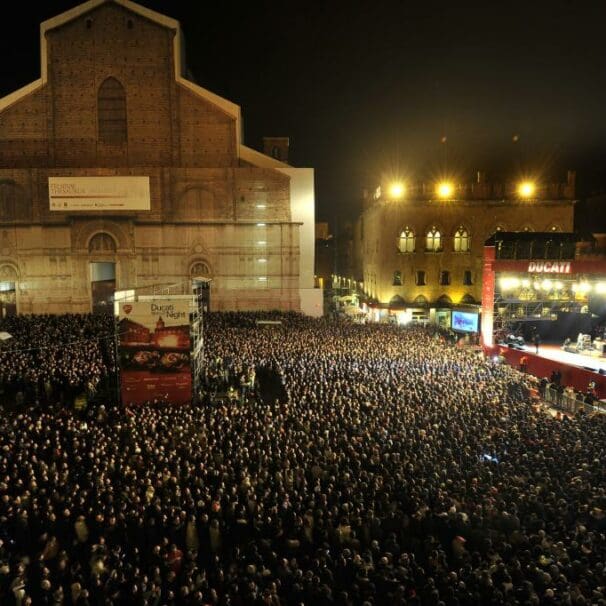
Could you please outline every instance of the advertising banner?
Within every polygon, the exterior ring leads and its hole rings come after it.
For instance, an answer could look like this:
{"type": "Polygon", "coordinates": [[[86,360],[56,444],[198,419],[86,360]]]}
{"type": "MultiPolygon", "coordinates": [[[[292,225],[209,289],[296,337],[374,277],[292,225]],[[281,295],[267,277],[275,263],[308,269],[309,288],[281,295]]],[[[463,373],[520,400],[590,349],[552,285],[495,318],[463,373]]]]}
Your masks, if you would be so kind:
{"type": "Polygon", "coordinates": [[[154,400],[159,400],[174,404],[190,403],[192,398],[191,346],[190,329],[190,301],[181,299],[159,298],[151,300],[119,303],[119,336],[120,386],[122,402],[126,405],[139,404],[154,400]]]}
{"type": "Polygon", "coordinates": [[[49,202],[51,211],[147,211],[151,209],[149,176],[108,176],[106,177],[49,177],[49,202]]]}

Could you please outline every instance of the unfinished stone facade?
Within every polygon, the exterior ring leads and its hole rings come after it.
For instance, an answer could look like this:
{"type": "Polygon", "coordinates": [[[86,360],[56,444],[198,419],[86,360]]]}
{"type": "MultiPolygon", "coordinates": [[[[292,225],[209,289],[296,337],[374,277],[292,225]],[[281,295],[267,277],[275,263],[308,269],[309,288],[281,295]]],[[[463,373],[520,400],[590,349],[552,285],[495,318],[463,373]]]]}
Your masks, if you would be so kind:
{"type": "Polygon", "coordinates": [[[41,24],[41,79],[0,100],[0,275],[12,276],[18,313],[90,312],[92,304],[91,262],[114,263],[116,290],[163,284],[182,284],[186,293],[192,274],[212,278],[211,309],[300,309],[300,222],[292,217],[291,176],[280,169],[296,170],[242,146],[239,107],[184,79],[181,74],[181,44],[179,23],[126,0],[93,0],[41,24]],[[149,176],[151,204],[150,211],[50,211],[48,177],[124,176],[149,176]]]}

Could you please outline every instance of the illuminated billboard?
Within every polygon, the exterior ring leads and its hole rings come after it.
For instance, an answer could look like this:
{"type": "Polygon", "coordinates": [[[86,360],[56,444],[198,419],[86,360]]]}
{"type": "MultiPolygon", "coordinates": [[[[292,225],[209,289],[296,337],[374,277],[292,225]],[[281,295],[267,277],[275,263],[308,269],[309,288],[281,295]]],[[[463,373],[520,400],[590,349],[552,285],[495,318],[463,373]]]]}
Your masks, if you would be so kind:
{"type": "Polygon", "coordinates": [[[120,384],[122,402],[126,405],[139,404],[156,400],[177,404],[190,403],[192,398],[191,352],[190,323],[190,300],[161,298],[151,300],[119,303],[119,338],[120,384]]]}
{"type": "Polygon", "coordinates": [[[470,312],[452,311],[452,329],[456,331],[473,333],[478,331],[478,319],[479,315],[478,313],[470,312]]]}
{"type": "Polygon", "coordinates": [[[109,176],[107,177],[49,177],[49,196],[50,210],[67,212],[80,211],[149,211],[151,207],[149,176],[109,176]]]}

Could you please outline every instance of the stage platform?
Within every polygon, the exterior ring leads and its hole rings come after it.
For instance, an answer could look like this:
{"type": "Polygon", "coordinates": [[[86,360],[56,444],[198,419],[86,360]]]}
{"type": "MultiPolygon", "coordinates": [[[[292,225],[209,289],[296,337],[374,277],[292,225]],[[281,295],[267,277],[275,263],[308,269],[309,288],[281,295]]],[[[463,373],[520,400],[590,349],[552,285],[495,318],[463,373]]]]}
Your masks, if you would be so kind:
{"type": "Polygon", "coordinates": [[[523,356],[527,356],[527,372],[541,378],[549,379],[553,370],[559,370],[562,374],[562,385],[571,386],[579,391],[586,392],[588,386],[591,381],[595,382],[597,396],[601,399],[606,398],[606,357],[596,357],[583,354],[564,351],[559,344],[541,344],[539,348],[539,355],[535,354],[535,345],[526,345],[521,349],[513,348],[503,345],[496,345],[496,349],[500,355],[503,355],[508,363],[516,368],[520,368],[520,360],[523,356]],[[604,374],[600,375],[600,369],[604,374]]]}
{"type": "MultiPolygon", "coordinates": [[[[565,351],[561,346],[546,344],[539,346],[539,356],[559,363],[593,370],[597,372],[601,369],[606,371],[606,357],[602,356],[593,356],[582,352],[578,353],[565,351]]],[[[535,353],[535,345],[525,345],[524,350],[529,353],[535,353]]]]}

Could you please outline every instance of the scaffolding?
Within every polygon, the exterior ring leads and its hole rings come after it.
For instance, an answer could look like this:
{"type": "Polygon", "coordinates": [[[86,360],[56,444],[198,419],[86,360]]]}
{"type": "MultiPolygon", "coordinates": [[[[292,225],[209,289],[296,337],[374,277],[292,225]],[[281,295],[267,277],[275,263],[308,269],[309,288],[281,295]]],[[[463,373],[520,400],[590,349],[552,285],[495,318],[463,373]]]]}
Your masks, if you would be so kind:
{"type": "Polygon", "coordinates": [[[201,378],[203,373],[204,363],[204,314],[209,311],[210,299],[210,285],[211,279],[203,277],[193,277],[191,286],[194,299],[194,303],[191,318],[192,355],[191,353],[194,393],[194,399],[197,403],[201,390],[201,378]]]}
{"type": "Polygon", "coordinates": [[[557,320],[559,312],[573,312],[578,313],[583,311],[586,305],[577,301],[572,301],[568,299],[559,299],[523,300],[511,298],[507,298],[497,293],[495,298],[494,309],[495,328],[504,327],[513,323],[517,323],[526,321],[547,320],[557,320]]]}

